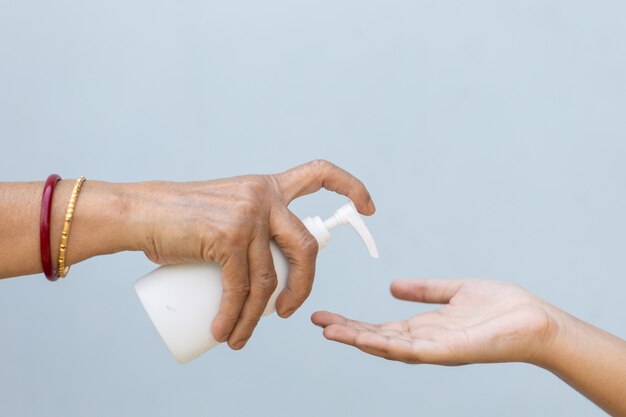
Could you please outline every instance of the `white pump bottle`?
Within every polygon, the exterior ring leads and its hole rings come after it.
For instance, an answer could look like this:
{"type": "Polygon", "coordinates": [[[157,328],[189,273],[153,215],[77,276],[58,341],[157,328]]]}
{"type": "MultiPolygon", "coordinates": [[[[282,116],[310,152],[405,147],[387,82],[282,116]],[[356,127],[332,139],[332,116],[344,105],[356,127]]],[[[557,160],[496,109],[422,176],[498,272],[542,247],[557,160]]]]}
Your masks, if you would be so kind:
{"type": "MultiPolygon", "coordinates": [[[[159,267],[138,280],[135,284],[135,289],[150,318],[170,351],[179,363],[189,362],[219,344],[214,338],[211,331],[211,325],[218,312],[222,293],[221,271],[217,263],[202,263],[198,264],[170,265],[159,267]]],[[[378,258],[378,252],[373,239],[362,218],[351,201],[337,210],[334,215],[324,221],[319,216],[304,218],[303,223],[316,239],[320,249],[324,248],[331,239],[330,230],[340,225],[350,224],[358,233],[373,258],[378,258]]],[[[286,285],[288,272],[288,261],[273,240],[270,244],[278,282],[277,287],[268,302],[263,315],[268,315],[274,312],[277,298],[286,285]]]]}

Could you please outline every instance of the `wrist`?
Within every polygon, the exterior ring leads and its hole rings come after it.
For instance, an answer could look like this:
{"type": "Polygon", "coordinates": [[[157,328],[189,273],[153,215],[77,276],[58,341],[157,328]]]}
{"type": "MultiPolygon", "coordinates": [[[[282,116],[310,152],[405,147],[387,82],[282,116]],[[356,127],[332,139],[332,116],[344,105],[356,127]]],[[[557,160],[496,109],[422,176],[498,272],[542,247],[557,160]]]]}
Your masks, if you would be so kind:
{"type": "Polygon", "coordinates": [[[143,183],[103,183],[107,185],[105,193],[110,202],[110,209],[106,216],[109,221],[113,223],[112,231],[115,231],[116,236],[112,240],[112,244],[111,248],[116,252],[125,251],[136,251],[143,250],[145,246],[145,242],[150,240],[151,236],[151,229],[149,226],[149,221],[147,217],[145,199],[141,198],[144,194],[143,189],[143,183]]]}
{"type": "MultiPolygon", "coordinates": [[[[74,264],[94,256],[115,253],[127,250],[137,250],[141,234],[140,225],[136,218],[132,195],[132,184],[120,184],[110,183],[88,179],[84,184],[77,201],[67,253],[67,264],[74,264]]],[[[70,194],[74,181],[63,181],[58,185],[59,190],[55,197],[52,219],[52,225],[51,236],[53,261],[58,258],[58,244],[70,194]]]]}
{"type": "Polygon", "coordinates": [[[543,342],[536,356],[530,362],[535,365],[552,371],[558,368],[563,360],[567,360],[568,354],[577,345],[578,341],[580,326],[579,320],[562,310],[552,305],[546,303],[545,310],[548,317],[547,326],[543,342]]]}
{"type": "Polygon", "coordinates": [[[168,188],[168,182],[158,181],[147,181],[138,183],[117,184],[121,198],[121,204],[125,213],[125,228],[132,234],[128,238],[127,243],[128,247],[123,250],[131,250],[142,251],[147,254],[154,250],[154,243],[159,233],[159,226],[163,222],[161,218],[162,214],[158,209],[162,204],[168,200],[168,193],[163,191],[168,188]]]}

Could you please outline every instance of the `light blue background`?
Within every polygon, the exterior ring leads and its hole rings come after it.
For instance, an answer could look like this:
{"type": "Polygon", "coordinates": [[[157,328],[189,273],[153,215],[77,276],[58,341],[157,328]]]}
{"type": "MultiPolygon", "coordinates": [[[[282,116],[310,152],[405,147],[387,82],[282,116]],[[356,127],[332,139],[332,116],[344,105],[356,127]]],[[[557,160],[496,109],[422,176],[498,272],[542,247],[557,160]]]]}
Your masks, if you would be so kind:
{"type": "MultiPolygon", "coordinates": [[[[2,180],[43,180],[50,172],[113,181],[156,179],[187,180],[279,171],[313,158],[327,158],[358,175],[369,186],[379,210],[369,223],[383,256],[378,262],[369,260],[357,237],[348,230],[337,231],[333,243],[319,258],[317,280],[312,296],[292,319],[265,318],[246,350],[234,353],[222,346],[185,367],[175,364],[135,297],[132,282],[154,267],[141,254],[129,253],[89,260],[74,267],[70,279],[52,285],[41,276],[0,281],[0,414],[4,416],[375,416],[600,416],[602,412],[547,371],[521,364],[484,365],[450,368],[394,364],[324,340],[308,318],[316,309],[332,309],[361,319],[380,321],[404,317],[431,308],[392,300],[387,287],[394,277],[490,277],[514,281],[585,320],[625,337],[626,163],[626,4],[622,1],[255,1],[62,1],[0,0],[0,144],[2,180]]],[[[292,204],[297,215],[329,214],[343,199],[322,192],[292,204]]]]}

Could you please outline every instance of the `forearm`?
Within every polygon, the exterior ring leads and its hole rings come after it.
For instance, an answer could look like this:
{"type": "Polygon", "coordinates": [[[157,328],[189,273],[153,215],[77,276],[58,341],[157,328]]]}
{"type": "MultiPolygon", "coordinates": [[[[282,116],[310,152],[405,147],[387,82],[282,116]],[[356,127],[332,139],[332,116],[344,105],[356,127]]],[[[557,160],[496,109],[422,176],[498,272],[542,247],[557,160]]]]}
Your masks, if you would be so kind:
{"type": "MultiPolygon", "coordinates": [[[[133,210],[131,196],[137,186],[133,184],[117,184],[88,180],[84,184],[77,203],[72,223],[65,264],[71,265],[94,256],[122,251],[139,249],[141,238],[140,228],[133,210]]],[[[43,181],[30,183],[0,183],[0,278],[38,273],[42,271],[39,238],[39,224],[43,181]]],[[[68,203],[75,181],[70,179],[59,182],[55,190],[51,215],[51,256],[56,268],[61,231],[68,203]]]]}
{"type": "Polygon", "coordinates": [[[545,358],[539,365],[548,369],[610,414],[614,416],[626,416],[626,341],[619,338],[559,310],[559,317],[556,321],[556,336],[545,358]]]}

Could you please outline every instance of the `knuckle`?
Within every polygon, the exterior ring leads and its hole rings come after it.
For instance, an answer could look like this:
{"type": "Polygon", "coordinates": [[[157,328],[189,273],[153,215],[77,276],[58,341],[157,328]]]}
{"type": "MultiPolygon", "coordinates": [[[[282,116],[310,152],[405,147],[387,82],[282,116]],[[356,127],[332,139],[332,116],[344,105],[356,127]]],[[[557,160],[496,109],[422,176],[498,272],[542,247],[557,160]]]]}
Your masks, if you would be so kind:
{"type": "Polygon", "coordinates": [[[333,164],[327,160],[323,159],[316,159],[310,162],[310,166],[314,169],[319,170],[325,170],[334,167],[334,164],[333,164]]]}
{"type": "Polygon", "coordinates": [[[242,220],[246,220],[252,217],[256,217],[259,213],[259,208],[260,204],[257,198],[250,195],[242,195],[242,199],[237,203],[237,210],[242,216],[242,220]]]}
{"type": "Polygon", "coordinates": [[[230,219],[231,223],[224,224],[212,231],[207,248],[211,248],[224,262],[235,262],[240,263],[248,244],[250,233],[248,228],[244,225],[235,223],[234,219],[230,219]]]}
{"type": "Polygon", "coordinates": [[[242,192],[244,199],[249,201],[256,202],[265,198],[266,194],[271,187],[271,183],[268,177],[259,175],[251,178],[244,184],[242,192]]]}
{"type": "Polygon", "coordinates": [[[248,186],[251,192],[252,192],[256,195],[262,194],[262,193],[266,192],[270,185],[270,182],[267,176],[261,175],[254,176],[249,182],[248,186]]]}
{"type": "Polygon", "coordinates": [[[229,296],[237,298],[245,298],[249,295],[250,291],[250,285],[246,284],[247,285],[238,285],[230,287],[224,289],[224,293],[229,296]]]}
{"type": "Polygon", "coordinates": [[[237,214],[238,224],[250,225],[256,223],[258,218],[267,212],[269,199],[267,198],[272,192],[270,179],[262,176],[258,176],[246,182],[239,191],[238,199],[235,204],[235,213],[237,214]]]}
{"type": "Polygon", "coordinates": [[[255,284],[259,290],[260,294],[271,294],[276,289],[277,285],[277,277],[275,272],[265,271],[259,275],[255,281],[255,284]]]}
{"type": "Polygon", "coordinates": [[[232,219],[230,224],[222,228],[216,233],[214,242],[216,242],[221,246],[225,247],[225,254],[229,258],[233,257],[237,258],[242,256],[242,253],[247,247],[251,234],[251,228],[242,220],[232,219]]]}
{"type": "Polygon", "coordinates": [[[308,259],[315,258],[317,254],[319,249],[319,245],[315,237],[309,233],[305,233],[302,238],[301,245],[302,251],[308,259]]]}
{"type": "Polygon", "coordinates": [[[230,247],[231,249],[238,248],[242,248],[243,251],[247,245],[249,239],[250,233],[247,228],[242,225],[240,225],[231,230],[223,236],[221,241],[225,243],[227,247],[230,247]]]}
{"type": "Polygon", "coordinates": [[[211,238],[207,240],[218,242],[227,242],[229,241],[231,237],[231,233],[226,229],[222,228],[215,228],[217,229],[211,231],[211,238]]]}

